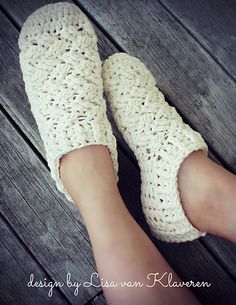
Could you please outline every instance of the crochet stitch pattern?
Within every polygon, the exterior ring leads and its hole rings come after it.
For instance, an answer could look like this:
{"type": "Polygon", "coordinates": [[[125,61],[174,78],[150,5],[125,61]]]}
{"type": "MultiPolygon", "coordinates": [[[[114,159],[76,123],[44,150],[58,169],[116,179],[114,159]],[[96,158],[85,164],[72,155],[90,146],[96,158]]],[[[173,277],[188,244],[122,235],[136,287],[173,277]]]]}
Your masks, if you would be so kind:
{"type": "Polygon", "coordinates": [[[93,144],[108,145],[116,174],[118,170],[116,143],[111,127],[106,115],[106,104],[103,98],[103,85],[101,75],[101,62],[98,52],[96,35],[92,26],[87,18],[76,5],[67,3],[57,3],[43,6],[30,15],[24,24],[19,37],[20,57],[20,63],[26,90],[33,114],[36,120],[40,134],[44,144],[47,160],[53,177],[59,190],[63,192],[70,201],[72,200],[64,188],[60,178],[59,169],[60,158],[65,154],[73,150],[93,144]]]}
{"type": "Polygon", "coordinates": [[[160,92],[156,86],[156,82],[153,76],[141,61],[124,53],[119,53],[112,56],[104,62],[102,73],[104,84],[105,93],[111,108],[116,124],[127,142],[137,158],[141,173],[141,198],[143,211],[148,224],[155,237],[161,240],[169,242],[179,242],[190,241],[206,234],[197,230],[188,220],[181,204],[177,178],[179,168],[184,159],[192,152],[198,150],[204,150],[207,154],[207,147],[200,134],[192,130],[182,119],[174,108],[170,106],[165,100],[164,95],[160,92]]]}

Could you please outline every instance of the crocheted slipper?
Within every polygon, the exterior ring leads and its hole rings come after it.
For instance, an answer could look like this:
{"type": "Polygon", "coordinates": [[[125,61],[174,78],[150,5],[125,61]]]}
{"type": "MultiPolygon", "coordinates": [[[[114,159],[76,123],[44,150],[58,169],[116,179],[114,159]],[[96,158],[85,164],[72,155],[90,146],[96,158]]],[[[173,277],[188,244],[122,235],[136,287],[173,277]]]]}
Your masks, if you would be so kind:
{"type": "Polygon", "coordinates": [[[163,95],[156,87],[156,83],[154,78],[141,61],[124,53],[120,53],[112,56],[103,64],[103,77],[105,92],[117,125],[130,147],[134,152],[138,161],[141,171],[141,178],[142,182],[141,191],[142,206],[144,214],[153,234],[160,240],[171,242],[177,242],[190,241],[206,234],[198,231],[189,221],[186,216],[181,203],[178,189],[177,178],[178,171],[183,160],[193,151],[200,150],[207,152],[207,147],[200,134],[192,130],[188,125],[184,124],[181,118],[173,106],[171,108],[165,100],[163,95]]]}
{"type": "Polygon", "coordinates": [[[31,109],[36,120],[40,134],[43,140],[48,164],[51,170],[51,174],[56,183],[59,190],[65,193],[67,198],[72,201],[69,195],[64,188],[59,175],[59,160],[65,154],[73,150],[93,144],[107,145],[110,151],[116,174],[118,168],[117,159],[116,142],[109,122],[106,116],[106,106],[103,96],[103,87],[101,75],[101,63],[98,52],[96,36],[92,26],[87,18],[76,5],[65,3],[48,4],[35,11],[26,21],[21,31],[19,39],[20,55],[20,63],[25,83],[25,88],[31,105],[31,109]]]}

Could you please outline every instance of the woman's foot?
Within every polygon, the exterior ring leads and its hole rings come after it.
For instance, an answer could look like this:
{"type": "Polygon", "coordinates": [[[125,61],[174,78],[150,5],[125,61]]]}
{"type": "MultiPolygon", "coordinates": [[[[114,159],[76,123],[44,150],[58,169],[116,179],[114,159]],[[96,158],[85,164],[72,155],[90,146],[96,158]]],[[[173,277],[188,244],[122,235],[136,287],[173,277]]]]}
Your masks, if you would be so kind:
{"type": "Polygon", "coordinates": [[[192,224],[200,230],[208,232],[228,239],[236,243],[236,176],[226,170],[208,158],[206,156],[203,152],[199,151],[193,153],[185,159],[180,168],[178,175],[178,182],[181,199],[185,212],[192,224]]]}
{"type": "Polygon", "coordinates": [[[88,19],[76,5],[63,2],[41,7],[29,16],[22,28],[19,39],[20,55],[20,62],[27,94],[31,105],[31,109],[36,120],[45,147],[47,160],[53,177],[57,183],[57,187],[66,194],[67,198],[71,199],[69,195],[64,188],[60,178],[59,167],[60,158],[65,154],[73,150],[90,145],[103,145],[108,147],[111,155],[115,172],[117,172],[117,159],[116,142],[109,122],[106,116],[106,104],[103,98],[103,87],[101,75],[101,63],[98,52],[96,35],[92,26],[88,19]]]}
{"type": "Polygon", "coordinates": [[[192,130],[188,125],[184,124],[174,107],[170,107],[164,98],[163,94],[157,89],[155,79],[145,66],[141,61],[124,53],[112,55],[104,64],[103,69],[103,76],[105,92],[117,125],[130,147],[134,152],[136,156],[140,167],[142,184],[141,187],[142,207],[147,221],[153,233],[157,238],[166,241],[175,242],[190,241],[205,234],[193,226],[186,216],[180,200],[177,181],[178,171],[183,160],[194,151],[199,150],[204,150],[206,154],[207,147],[200,134],[192,130]]]}

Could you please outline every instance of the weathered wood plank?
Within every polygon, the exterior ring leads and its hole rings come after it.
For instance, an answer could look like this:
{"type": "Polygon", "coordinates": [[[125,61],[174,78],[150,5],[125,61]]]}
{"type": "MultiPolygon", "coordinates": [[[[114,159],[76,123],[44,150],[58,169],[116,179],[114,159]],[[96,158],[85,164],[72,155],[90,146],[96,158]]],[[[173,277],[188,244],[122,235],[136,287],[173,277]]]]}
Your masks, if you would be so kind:
{"type": "Polygon", "coordinates": [[[186,28],[201,44],[224,68],[235,80],[236,78],[236,55],[235,51],[236,47],[236,2],[232,0],[223,1],[219,0],[196,0],[192,1],[184,0],[159,0],[186,28]]]}
{"type": "Polygon", "coordinates": [[[99,294],[101,295],[95,297],[89,304],[90,305],[99,305],[97,304],[105,305],[107,304],[105,298],[103,294],[99,294]]]}
{"type": "Polygon", "coordinates": [[[0,10],[0,24],[1,32],[0,37],[1,41],[0,46],[0,89],[2,101],[2,104],[4,104],[4,108],[11,114],[12,118],[19,126],[23,125],[26,118],[28,121],[27,127],[24,131],[27,137],[30,138],[33,144],[40,153],[43,153],[43,147],[41,139],[38,136],[37,127],[34,119],[31,113],[29,105],[27,102],[27,98],[25,93],[23,81],[21,79],[20,69],[18,57],[18,51],[19,53],[17,42],[19,33],[11,24],[0,10]]]}
{"type": "MultiPolygon", "coordinates": [[[[193,247],[192,243],[185,246],[185,254],[181,252],[183,248],[178,245],[179,251],[181,255],[178,261],[178,266],[179,274],[184,278],[193,278],[193,273],[195,273],[194,278],[198,279],[198,278],[206,273],[203,271],[208,269],[209,278],[215,278],[218,273],[224,272],[210,256],[210,261],[208,258],[208,254],[199,241],[197,241],[193,247]],[[195,259],[194,266],[191,262],[191,256],[188,256],[188,253],[195,253],[195,258],[198,258],[198,252],[200,247],[200,253],[204,253],[205,260],[200,259],[199,262],[195,259]],[[186,268],[179,260],[185,261],[189,268],[186,271],[186,268]],[[206,264],[209,267],[206,269],[205,267],[206,264]]],[[[121,157],[120,160],[120,181],[119,185],[123,196],[128,205],[133,211],[140,223],[144,222],[139,220],[141,215],[140,211],[139,186],[140,181],[139,181],[137,169],[131,166],[129,162],[125,158],[121,157]],[[138,208],[136,211],[136,205],[138,208]]],[[[170,247],[163,244],[162,249],[163,254],[167,257],[171,264],[174,265],[176,261],[176,252],[174,247],[170,247]]],[[[9,95],[6,97],[4,106],[8,105],[8,111],[12,110],[11,103],[16,103],[15,113],[12,117],[17,116],[17,98],[12,100],[9,95]]],[[[20,125],[24,132],[29,126],[28,119],[26,115],[25,118],[20,117],[20,125]]],[[[200,294],[202,299],[211,298],[214,296],[214,291],[208,291],[202,291],[200,294]]],[[[221,277],[220,279],[215,281],[214,285],[218,287],[218,285],[223,287],[224,282],[221,277]]],[[[231,295],[232,297],[231,289],[225,289],[221,295],[224,293],[229,296],[225,299],[229,299],[231,295]]],[[[13,79],[13,83],[11,86],[11,91],[14,91],[15,82],[22,82],[14,77],[13,79]]],[[[12,67],[17,67],[16,62],[12,67]]],[[[106,47],[101,48],[106,51],[106,47]]],[[[216,299],[217,298],[220,292],[216,295],[216,299]]],[[[231,283],[230,279],[227,283],[231,283]]],[[[37,138],[37,132],[35,132],[36,136],[37,138]]],[[[108,53],[111,49],[110,47],[108,53]]],[[[122,155],[122,152],[119,153],[122,155]]]]}
{"type": "Polygon", "coordinates": [[[236,172],[236,109],[235,96],[236,90],[234,82],[229,78],[227,73],[217,64],[201,46],[158,1],[146,1],[138,0],[134,2],[130,0],[120,1],[96,0],[76,0],[100,25],[103,29],[111,35],[121,49],[140,58],[150,69],[156,77],[158,86],[164,93],[168,99],[191,124],[197,130],[203,134],[207,142],[224,161],[229,166],[236,172]]]}
{"type": "Polygon", "coordinates": [[[34,274],[38,278],[42,280],[46,279],[47,284],[52,280],[35,260],[31,254],[17,237],[11,228],[6,222],[0,214],[0,284],[0,294],[1,298],[0,303],[6,305],[37,305],[46,304],[65,305],[70,304],[58,288],[53,289],[53,293],[51,297],[48,296],[49,288],[31,288],[27,287],[27,283],[29,282],[30,274],[34,274]]]}
{"type": "Polygon", "coordinates": [[[236,245],[233,243],[227,240],[209,234],[206,239],[201,240],[206,247],[206,248],[210,250],[214,255],[220,261],[222,265],[231,275],[234,279],[236,282],[236,245]]]}
{"type": "Polygon", "coordinates": [[[8,305],[12,305],[13,304],[6,303],[2,298],[0,294],[0,301],[1,303],[0,304],[8,305]]]}

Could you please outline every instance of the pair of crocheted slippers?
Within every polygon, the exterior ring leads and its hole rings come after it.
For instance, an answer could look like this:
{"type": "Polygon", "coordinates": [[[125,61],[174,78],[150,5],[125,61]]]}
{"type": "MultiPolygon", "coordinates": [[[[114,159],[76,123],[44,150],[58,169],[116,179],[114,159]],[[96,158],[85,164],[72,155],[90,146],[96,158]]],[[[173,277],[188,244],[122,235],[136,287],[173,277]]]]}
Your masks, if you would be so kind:
{"type": "Polygon", "coordinates": [[[19,36],[20,60],[26,90],[37,125],[45,146],[46,156],[53,177],[59,190],[65,193],[66,197],[71,200],[69,195],[64,188],[60,178],[59,167],[60,158],[65,154],[73,150],[93,144],[108,145],[116,174],[118,169],[116,143],[111,127],[106,115],[106,104],[103,98],[103,86],[116,123],[123,136],[136,155],[141,171],[141,197],[143,211],[152,232],[158,239],[170,242],[180,242],[192,240],[206,234],[196,229],[188,220],[182,206],[178,189],[177,176],[182,161],[193,151],[200,150],[207,152],[207,147],[200,134],[194,131],[184,123],[174,108],[169,106],[162,93],[158,90],[154,77],[140,60],[123,53],[113,55],[106,60],[102,68],[97,46],[97,39],[93,28],[88,19],[77,6],[67,3],[58,3],[44,6],[33,13],[26,21],[19,36]]]}

